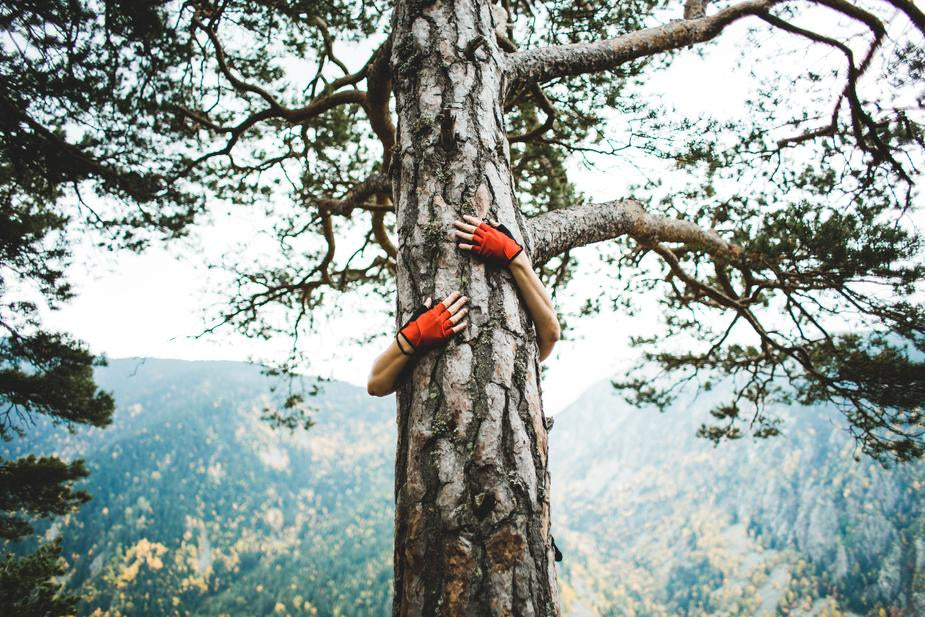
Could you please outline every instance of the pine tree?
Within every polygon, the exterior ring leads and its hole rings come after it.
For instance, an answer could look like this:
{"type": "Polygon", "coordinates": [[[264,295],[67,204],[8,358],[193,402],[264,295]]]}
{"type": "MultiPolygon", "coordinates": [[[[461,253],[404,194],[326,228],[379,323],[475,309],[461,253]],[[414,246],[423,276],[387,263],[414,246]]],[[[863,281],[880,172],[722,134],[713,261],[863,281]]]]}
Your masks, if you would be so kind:
{"type": "MultiPolygon", "coordinates": [[[[421,358],[399,390],[396,485],[395,615],[555,614],[559,612],[550,534],[547,438],[533,330],[508,276],[461,256],[446,234],[452,220],[465,213],[499,218],[522,240],[533,263],[553,287],[564,290],[579,265],[574,249],[599,242],[609,272],[601,272],[601,295],[588,299],[588,310],[631,310],[633,297],[659,297],[666,321],[659,331],[633,338],[642,351],[639,371],[615,382],[638,405],[668,406],[683,383],[733,382],[736,393],[699,432],[713,441],[781,432],[769,408],[774,402],[831,403],[842,411],[861,451],[885,464],[922,458],[925,331],[921,237],[913,225],[922,157],[925,13],[907,0],[735,0],[717,7],[695,0],[684,3],[439,0],[300,0],[136,2],[51,0],[41,3],[4,2],[1,16],[11,43],[3,47],[0,99],[5,205],[40,204],[49,217],[78,222],[112,248],[141,249],[153,240],[180,237],[215,198],[241,209],[263,205],[274,219],[280,254],[237,265],[239,278],[217,323],[257,337],[300,332],[343,293],[370,293],[397,298],[396,323],[403,322],[425,295],[437,297],[459,286],[471,299],[471,326],[463,336],[421,358]],[[738,50],[755,71],[759,90],[744,121],[694,117],[638,96],[647,80],[676,59],[722,43],[741,23],[751,27],[738,50]],[[649,156],[675,164],[670,177],[604,203],[588,204],[567,174],[567,161],[590,152],[629,158],[649,156]],[[361,40],[369,56],[357,67],[341,61],[336,43],[361,40]],[[618,114],[624,144],[606,126],[607,111],[618,114]]],[[[296,344],[283,368],[299,364],[296,344]]]]}
{"type": "MultiPolygon", "coordinates": [[[[62,268],[68,247],[61,238],[56,239],[66,220],[30,197],[5,200],[3,233],[0,237],[0,326],[4,330],[0,345],[0,439],[7,443],[26,436],[41,416],[69,428],[79,424],[105,426],[110,422],[114,402],[108,394],[99,391],[93,379],[93,366],[100,363],[82,344],[65,334],[42,329],[34,303],[16,299],[23,288],[37,289],[52,307],[71,296],[62,268]]],[[[55,456],[24,456],[13,458],[0,454],[0,537],[8,553],[0,564],[0,613],[5,615],[44,616],[73,614],[78,596],[61,591],[55,580],[66,571],[60,562],[60,539],[40,545],[33,553],[24,555],[15,545],[34,531],[31,520],[70,513],[90,498],[87,493],[73,486],[88,475],[82,460],[66,462],[55,456]]]]}
{"type": "MultiPolygon", "coordinates": [[[[44,418],[69,429],[77,425],[105,426],[111,421],[113,398],[98,389],[93,378],[93,367],[101,363],[82,343],[65,333],[50,331],[42,326],[35,301],[26,298],[36,297],[53,309],[73,296],[65,275],[69,255],[68,216],[58,202],[65,198],[64,184],[80,179],[73,162],[56,156],[48,147],[15,135],[17,120],[8,114],[11,87],[24,97],[23,84],[11,86],[8,50],[3,52],[2,134],[3,155],[0,161],[0,298],[0,438],[5,444],[24,437],[44,418]]],[[[0,450],[0,537],[5,555],[0,564],[0,614],[27,617],[73,615],[79,596],[62,590],[57,580],[66,572],[61,555],[60,538],[41,544],[31,553],[19,545],[33,533],[33,520],[71,513],[91,497],[74,485],[88,475],[82,460],[66,462],[57,457],[27,455],[14,458],[0,450]]],[[[9,11],[14,7],[3,6],[4,28],[10,33],[9,11]]]]}

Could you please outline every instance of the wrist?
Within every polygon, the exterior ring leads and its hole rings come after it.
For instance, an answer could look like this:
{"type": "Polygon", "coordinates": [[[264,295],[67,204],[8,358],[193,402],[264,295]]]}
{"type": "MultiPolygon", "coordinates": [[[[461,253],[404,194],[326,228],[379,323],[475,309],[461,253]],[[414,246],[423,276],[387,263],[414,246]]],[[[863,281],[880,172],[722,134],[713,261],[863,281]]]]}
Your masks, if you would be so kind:
{"type": "Polygon", "coordinates": [[[406,356],[413,356],[417,349],[410,341],[403,331],[399,331],[396,335],[395,342],[400,352],[406,356]]]}
{"type": "Polygon", "coordinates": [[[521,250],[510,262],[507,266],[512,270],[528,270],[532,268],[529,258],[527,256],[525,251],[521,250]]]}

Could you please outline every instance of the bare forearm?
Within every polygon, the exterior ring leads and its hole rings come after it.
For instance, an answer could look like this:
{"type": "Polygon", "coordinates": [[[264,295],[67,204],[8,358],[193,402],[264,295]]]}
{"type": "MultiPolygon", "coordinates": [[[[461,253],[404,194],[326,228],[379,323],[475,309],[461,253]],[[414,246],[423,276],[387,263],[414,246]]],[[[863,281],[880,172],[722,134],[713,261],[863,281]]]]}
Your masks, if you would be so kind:
{"type": "Polygon", "coordinates": [[[540,361],[545,359],[551,352],[560,335],[560,329],[557,316],[550,298],[522,247],[507,228],[496,221],[485,222],[471,215],[463,215],[463,220],[455,220],[453,235],[461,241],[458,245],[460,249],[472,252],[489,261],[499,264],[507,264],[517,285],[536,330],[540,361]]]}
{"type": "Polygon", "coordinates": [[[440,303],[432,308],[430,296],[425,300],[419,311],[415,311],[411,320],[402,327],[387,349],[374,360],[368,380],[368,394],[375,396],[384,396],[395,391],[398,380],[410,359],[421,351],[443,342],[466,327],[467,323],[464,319],[468,312],[465,305],[469,300],[458,291],[453,291],[440,303]]]}
{"type": "Polygon", "coordinates": [[[368,394],[375,396],[384,396],[394,391],[398,379],[411,357],[403,353],[399,347],[397,340],[393,339],[388,348],[381,354],[374,361],[368,381],[368,394]]]}
{"type": "Polygon", "coordinates": [[[557,316],[551,298],[534,270],[525,252],[521,252],[510,264],[510,270],[523,298],[536,330],[540,361],[544,360],[551,352],[560,335],[560,328],[557,316]]]}

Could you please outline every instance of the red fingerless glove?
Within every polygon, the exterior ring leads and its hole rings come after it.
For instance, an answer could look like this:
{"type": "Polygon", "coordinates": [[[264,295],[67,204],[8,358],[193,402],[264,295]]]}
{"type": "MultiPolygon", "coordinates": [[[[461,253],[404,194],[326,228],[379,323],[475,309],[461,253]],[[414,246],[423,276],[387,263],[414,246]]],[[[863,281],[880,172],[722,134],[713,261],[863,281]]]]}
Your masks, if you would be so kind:
{"type": "Polygon", "coordinates": [[[428,348],[446,340],[452,335],[453,324],[449,321],[450,315],[443,303],[439,303],[433,307],[428,309],[422,305],[414,312],[409,320],[400,330],[400,334],[415,350],[428,348]]]}
{"type": "Polygon", "coordinates": [[[473,234],[473,245],[472,252],[501,265],[508,265],[524,249],[514,239],[508,228],[501,224],[496,228],[483,222],[478,226],[473,234]]]}

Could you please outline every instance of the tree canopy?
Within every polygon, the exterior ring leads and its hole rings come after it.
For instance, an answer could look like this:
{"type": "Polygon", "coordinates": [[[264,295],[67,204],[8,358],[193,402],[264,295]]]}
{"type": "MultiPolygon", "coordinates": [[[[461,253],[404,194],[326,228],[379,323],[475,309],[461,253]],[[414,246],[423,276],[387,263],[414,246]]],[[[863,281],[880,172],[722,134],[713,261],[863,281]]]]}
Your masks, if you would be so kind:
{"type": "MultiPolygon", "coordinates": [[[[767,407],[774,402],[833,402],[842,410],[863,452],[882,461],[917,459],[925,453],[921,409],[925,385],[922,239],[914,223],[920,205],[925,15],[907,0],[743,0],[728,2],[576,2],[502,0],[497,40],[460,42],[467,56],[501,52],[509,69],[504,105],[518,204],[527,222],[533,260],[556,289],[566,288],[574,272],[595,260],[576,257],[576,247],[601,241],[602,292],[588,299],[587,310],[631,311],[636,297],[657,297],[664,311],[664,326],[633,341],[641,350],[638,373],[615,381],[635,403],[665,406],[683,383],[734,379],[737,393],[700,432],[711,439],[775,435],[780,429],[767,407]],[[707,54],[734,30],[741,64],[752,67],[755,91],[742,120],[694,115],[643,96],[647,82],[685,54],[707,54]],[[569,163],[592,155],[663,162],[664,176],[651,180],[640,174],[630,194],[592,205],[569,177],[569,163]]],[[[278,253],[235,265],[237,283],[211,328],[230,327],[257,338],[302,331],[341,294],[356,291],[389,297],[403,230],[395,228],[388,170],[396,141],[392,83],[415,78],[416,52],[409,40],[392,40],[392,3],[340,1],[3,1],[0,162],[5,217],[3,266],[24,270],[52,300],[62,298],[69,237],[90,229],[105,247],[141,250],[152,241],[182,236],[213,201],[266,210],[274,222],[278,253]],[[349,67],[334,50],[347,41],[363,52],[365,61],[349,67]],[[390,67],[393,49],[406,61],[390,67]]],[[[406,127],[414,132],[445,131],[449,125],[406,127]]],[[[22,314],[23,306],[9,303],[4,314],[22,314]]],[[[422,13],[432,2],[409,4],[422,13]]],[[[303,351],[295,344],[291,367],[303,351]]]]}

